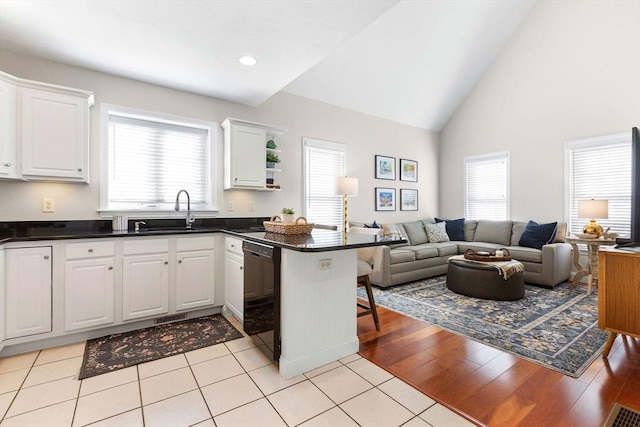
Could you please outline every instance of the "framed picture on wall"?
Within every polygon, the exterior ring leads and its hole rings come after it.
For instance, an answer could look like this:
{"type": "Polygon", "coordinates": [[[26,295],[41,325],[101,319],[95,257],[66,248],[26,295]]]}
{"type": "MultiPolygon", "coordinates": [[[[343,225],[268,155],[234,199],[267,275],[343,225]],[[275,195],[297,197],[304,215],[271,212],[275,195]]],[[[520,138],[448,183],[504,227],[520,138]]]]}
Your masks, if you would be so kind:
{"type": "Polygon", "coordinates": [[[375,188],[375,197],[376,211],[396,211],[396,190],[392,188],[375,188]]]}
{"type": "Polygon", "coordinates": [[[385,156],[375,155],[375,178],[377,179],[396,180],[395,167],[395,158],[385,156]]]}
{"type": "Polygon", "coordinates": [[[400,163],[399,167],[400,171],[400,180],[404,181],[417,182],[418,180],[418,165],[417,161],[410,160],[404,159],[400,159],[400,163]]]}
{"type": "Polygon", "coordinates": [[[400,210],[405,211],[418,211],[418,190],[412,189],[400,189],[400,210]]]}

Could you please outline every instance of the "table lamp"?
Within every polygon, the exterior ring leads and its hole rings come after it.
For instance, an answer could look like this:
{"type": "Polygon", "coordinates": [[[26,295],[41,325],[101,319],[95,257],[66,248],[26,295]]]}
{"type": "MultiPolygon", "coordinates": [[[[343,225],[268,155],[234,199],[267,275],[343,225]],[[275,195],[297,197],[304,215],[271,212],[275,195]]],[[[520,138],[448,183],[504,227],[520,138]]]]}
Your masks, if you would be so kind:
{"type": "Polygon", "coordinates": [[[588,218],[591,220],[583,227],[583,233],[592,235],[599,237],[603,232],[603,228],[596,222],[595,218],[602,219],[608,219],[608,200],[597,200],[592,199],[588,200],[578,200],[578,218],[588,218]]]}
{"type": "Polygon", "coordinates": [[[347,228],[347,198],[349,195],[356,196],[358,192],[358,178],[338,177],[336,183],[336,193],[343,196],[343,228],[344,236],[346,236],[347,228]]]}

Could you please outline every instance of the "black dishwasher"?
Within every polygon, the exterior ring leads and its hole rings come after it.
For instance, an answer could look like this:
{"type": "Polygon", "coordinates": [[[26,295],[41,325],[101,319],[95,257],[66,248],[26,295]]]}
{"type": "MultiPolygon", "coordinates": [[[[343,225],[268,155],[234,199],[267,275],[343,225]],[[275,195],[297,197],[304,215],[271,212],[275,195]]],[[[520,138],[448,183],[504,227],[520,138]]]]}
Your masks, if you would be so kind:
{"type": "Polygon", "coordinates": [[[244,262],[244,330],[254,341],[258,347],[273,360],[278,361],[280,354],[280,268],[281,248],[248,240],[244,240],[243,244],[244,262]]]}

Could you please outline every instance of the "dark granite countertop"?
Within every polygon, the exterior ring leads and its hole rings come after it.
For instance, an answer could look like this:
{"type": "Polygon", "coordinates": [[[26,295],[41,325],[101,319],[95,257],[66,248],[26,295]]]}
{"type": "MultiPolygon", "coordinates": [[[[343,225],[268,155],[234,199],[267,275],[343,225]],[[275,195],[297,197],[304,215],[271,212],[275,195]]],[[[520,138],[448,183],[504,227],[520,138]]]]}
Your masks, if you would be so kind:
{"type": "Polygon", "coordinates": [[[213,218],[211,219],[197,219],[190,230],[185,229],[185,219],[147,219],[143,220],[146,224],[140,226],[140,232],[134,232],[134,222],[142,220],[129,220],[128,231],[112,231],[112,220],[43,221],[5,222],[0,222],[0,244],[11,242],[46,240],[53,240],[142,236],[178,234],[193,234],[219,232],[223,230],[252,231],[264,231],[262,222],[270,218],[213,218]]]}
{"type": "Polygon", "coordinates": [[[374,246],[406,242],[406,240],[384,236],[377,236],[365,234],[349,233],[346,234],[346,239],[343,239],[343,232],[321,229],[314,229],[310,235],[290,235],[278,234],[270,232],[244,232],[236,230],[222,230],[227,234],[235,235],[242,238],[283,248],[303,252],[320,252],[374,246]]]}

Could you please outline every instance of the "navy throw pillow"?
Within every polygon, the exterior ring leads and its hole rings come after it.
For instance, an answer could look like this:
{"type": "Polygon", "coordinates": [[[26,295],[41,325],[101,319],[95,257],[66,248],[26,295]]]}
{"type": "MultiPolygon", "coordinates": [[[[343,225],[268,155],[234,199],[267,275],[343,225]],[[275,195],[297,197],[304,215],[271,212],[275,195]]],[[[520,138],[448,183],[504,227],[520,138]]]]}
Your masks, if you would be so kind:
{"type": "Polygon", "coordinates": [[[452,220],[445,219],[435,218],[436,223],[445,222],[445,228],[450,240],[455,241],[465,241],[464,229],[464,225],[465,219],[463,218],[452,220]]]}
{"type": "Polygon", "coordinates": [[[529,221],[520,239],[519,244],[521,246],[540,249],[546,244],[553,242],[557,231],[557,222],[555,222],[544,224],[538,224],[533,221],[529,221]]]}
{"type": "Polygon", "coordinates": [[[376,223],[375,219],[374,222],[370,225],[364,224],[365,228],[369,228],[376,229],[382,228],[376,223]]]}

